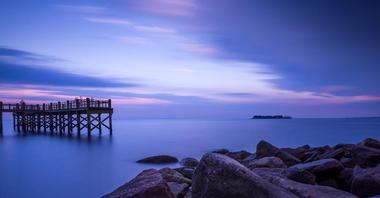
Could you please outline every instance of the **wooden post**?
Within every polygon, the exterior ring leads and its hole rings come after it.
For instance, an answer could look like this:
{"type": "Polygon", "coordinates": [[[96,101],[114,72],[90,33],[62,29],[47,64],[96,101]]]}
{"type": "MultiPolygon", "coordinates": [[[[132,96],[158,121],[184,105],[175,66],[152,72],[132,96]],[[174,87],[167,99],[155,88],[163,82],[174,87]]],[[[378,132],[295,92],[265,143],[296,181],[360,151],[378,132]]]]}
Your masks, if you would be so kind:
{"type": "Polygon", "coordinates": [[[86,108],[89,109],[90,107],[90,98],[86,98],[86,108]]]}
{"type": "Polygon", "coordinates": [[[91,136],[91,115],[88,111],[87,113],[87,128],[88,136],[91,136]]]}
{"type": "Polygon", "coordinates": [[[13,115],[13,128],[15,132],[16,129],[16,117],[15,113],[11,114],[13,115]]]}
{"type": "Polygon", "coordinates": [[[98,113],[98,119],[97,117],[98,121],[98,126],[99,134],[102,134],[102,124],[101,113],[98,113]]]}
{"type": "Polygon", "coordinates": [[[77,126],[77,133],[79,137],[81,135],[80,131],[81,133],[81,116],[77,111],[77,116],[76,114],[77,117],[76,118],[77,122],[76,120],[77,126]]]}
{"type": "Polygon", "coordinates": [[[2,136],[3,132],[3,102],[0,101],[0,133],[2,136]]]}
{"type": "Polygon", "coordinates": [[[111,136],[112,134],[112,113],[109,113],[109,132],[111,136]]]}

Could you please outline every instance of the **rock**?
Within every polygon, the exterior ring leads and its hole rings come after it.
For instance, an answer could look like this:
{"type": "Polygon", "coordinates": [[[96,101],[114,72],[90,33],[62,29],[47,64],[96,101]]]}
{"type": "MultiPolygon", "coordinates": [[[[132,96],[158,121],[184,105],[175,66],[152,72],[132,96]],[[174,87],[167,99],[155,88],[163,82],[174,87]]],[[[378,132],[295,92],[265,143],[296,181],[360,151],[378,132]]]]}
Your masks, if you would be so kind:
{"type": "Polygon", "coordinates": [[[185,158],[180,161],[180,165],[184,166],[185,167],[196,167],[199,163],[200,162],[196,159],[192,158],[185,158]]]}
{"type": "Polygon", "coordinates": [[[352,168],[356,166],[354,165],[356,165],[354,160],[351,158],[344,157],[340,159],[340,161],[344,167],[348,168],[352,168]]]}
{"type": "Polygon", "coordinates": [[[360,145],[358,145],[353,148],[352,153],[353,160],[354,160],[356,164],[360,165],[362,167],[373,167],[379,164],[380,162],[380,150],[369,147],[364,146],[360,145]]]}
{"type": "Polygon", "coordinates": [[[188,187],[189,187],[189,185],[185,183],[169,182],[168,181],[168,185],[171,191],[174,195],[174,196],[178,198],[179,197],[184,197],[186,195],[188,187]]]}
{"type": "Polygon", "coordinates": [[[250,169],[259,168],[287,168],[287,167],[283,161],[280,158],[276,157],[264,157],[264,158],[253,160],[245,164],[244,165],[250,169]]]}
{"type": "Polygon", "coordinates": [[[286,173],[287,178],[292,180],[295,181],[306,184],[310,184],[312,185],[316,184],[316,179],[315,175],[306,170],[301,170],[296,168],[292,168],[287,170],[286,173]]]}
{"type": "Polygon", "coordinates": [[[224,154],[229,153],[229,150],[227,149],[220,149],[212,151],[212,153],[224,154]]]}
{"type": "Polygon", "coordinates": [[[353,198],[357,196],[355,196],[349,193],[325,186],[313,185],[305,184],[293,181],[286,178],[282,178],[277,176],[274,176],[273,174],[270,174],[266,175],[261,175],[264,179],[268,181],[274,185],[280,187],[294,193],[297,197],[306,198],[353,198]]]}
{"type": "Polygon", "coordinates": [[[199,165],[196,169],[193,177],[192,194],[192,198],[232,198],[230,197],[249,198],[256,197],[260,198],[283,197],[287,198],[298,197],[293,194],[281,188],[271,184],[236,161],[224,155],[212,153],[207,153],[202,158],[199,165]]]}
{"type": "Polygon", "coordinates": [[[338,175],[341,170],[343,169],[343,165],[338,161],[334,159],[322,159],[316,161],[305,163],[297,164],[289,168],[289,169],[293,169],[306,170],[314,174],[317,178],[317,182],[332,178],[338,175]]]}
{"type": "Polygon", "coordinates": [[[251,155],[252,155],[252,154],[248,152],[243,150],[244,151],[230,152],[229,152],[224,155],[228,155],[227,156],[240,162],[244,159],[251,155]]]}
{"type": "Polygon", "coordinates": [[[281,148],[281,150],[286,152],[296,157],[297,158],[302,160],[304,157],[305,153],[309,151],[310,150],[310,146],[309,145],[305,145],[300,147],[294,148],[281,148]]]}
{"type": "Polygon", "coordinates": [[[183,198],[192,198],[192,188],[190,187],[187,192],[183,198]]]}
{"type": "Polygon", "coordinates": [[[335,179],[331,178],[321,181],[319,181],[318,184],[322,186],[327,186],[335,188],[337,188],[337,184],[335,179]]]}
{"type": "Polygon", "coordinates": [[[187,178],[192,179],[192,177],[194,173],[194,171],[195,169],[191,167],[182,167],[178,168],[173,169],[177,171],[187,178]]]}
{"type": "Polygon", "coordinates": [[[380,194],[380,165],[377,166],[373,168],[362,169],[359,167],[355,167],[354,172],[353,170],[353,175],[351,187],[351,192],[356,195],[360,197],[368,197],[378,195],[380,194]]]}
{"type": "Polygon", "coordinates": [[[183,183],[191,184],[191,180],[190,179],[185,177],[180,173],[178,171],[168,168],[162,168],[164,169],[160,169],[159,171],[164,179],[168,182],[172,182],[183,183]]]}
{"type": "Polygon", "coordinates": [[[317,158],[322,159],[327,159],[331,158],[339,160],[345,155],[345,151],[344,148],[340,148],[336,149],[330,150],[318,156],[320,157],[317,158]]]}
{"type": "Polygon", "coordinates": [[[252,170],[252,172],[260,176],[272,175],[275,176],[283,178],[286,178],[286,169],[284,168],[256,168],[252,170]]]}
{"type": "Polygon", "coordinates": [[[351,168],[344,168],[339,174],[337,178],[336,177],[337,186],[339,189],[347,191],[350,191],[351,184],[353,172],[353,169],[351,168]]]}
{"type": "Polygon", "coordinates": [[[372,138],[368,138],[359,143],[361,145],[373,148],[378,149],[380,150],[380,141],[377,140],[372,138]]]}
{"type": "Polygon", "coordinates": [[[142,159],[137,161],[137,163],[145,163],[162,164],[174,163],[178,162],[178,159],[175,157],[167,155],[160,155],[156,156],[153,156],[142,159]]]}
{"type": "Polygon", "coordinates": [[[281,150],[267,142],[262,140],[257,144],[256,153],[257,158],[260,158],[274,156],[279,158],[282,159],[285,164],[289,166],[296,164],[302,161],[290,154],[286,152],[281,150]]]}
{"type": "Polygon", "coordinates": [[[127,183],[121,186],[112,192],[108,194],[103,196],[103,198],[121,198],[119,197],[128,198],[146,197],[165,198],[175,198],[169,187],[167,183],[158,171],[153,169],[149,169],[142,172],[133,179],[127,183]]]}

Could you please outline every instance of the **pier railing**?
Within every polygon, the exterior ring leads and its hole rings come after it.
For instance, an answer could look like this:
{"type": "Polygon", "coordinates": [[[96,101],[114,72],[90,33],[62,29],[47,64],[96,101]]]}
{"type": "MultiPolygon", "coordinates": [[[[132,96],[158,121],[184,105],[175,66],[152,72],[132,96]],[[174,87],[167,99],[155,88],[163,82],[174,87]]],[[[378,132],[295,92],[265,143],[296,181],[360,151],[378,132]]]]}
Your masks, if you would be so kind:
{"type": "Polygon", "coordinates": [[[28,111],[39,111],[43,112],[56,111],[65,111],[76,110],[99,109],[112,109],[111,99],[107,100],[98,100],[87,98],[85,99],[77,99],[69,101],[69,100],[65,102],[47,103],[41,104],[26,104],[22,102],[14,104],[7,104],[0,102],[0,110],[4,112],[28,111]]]}

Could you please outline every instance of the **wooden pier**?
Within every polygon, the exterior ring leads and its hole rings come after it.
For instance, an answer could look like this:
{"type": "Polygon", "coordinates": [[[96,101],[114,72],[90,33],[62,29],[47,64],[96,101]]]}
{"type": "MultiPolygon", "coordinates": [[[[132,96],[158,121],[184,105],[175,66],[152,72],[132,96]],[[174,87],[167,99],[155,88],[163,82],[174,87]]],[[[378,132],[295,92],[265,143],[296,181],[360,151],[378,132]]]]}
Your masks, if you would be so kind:
{"type": "Polygon", "coordinates": [[[3,112],[11,112],[13,115],[13,127],[15,131],[25,133],[29,132],[36,133],[48,133],[46,132],[72,135],[75,131],[79,137],[84,129],[87,131],[89,137],[93,131],[97,129],[100,135],[102,133],[102,129],[108,129],[111,136],[112,134],[112,119],[113,109],[111,103],[111,99],[107,100],[96,100],[87,98],[85,99],[76,99],[71,101],[43,104],[32,105],[23,103],[23,102],[15,104],[6,104],[0,101],[0,133],[3,134],[3,112]]]}

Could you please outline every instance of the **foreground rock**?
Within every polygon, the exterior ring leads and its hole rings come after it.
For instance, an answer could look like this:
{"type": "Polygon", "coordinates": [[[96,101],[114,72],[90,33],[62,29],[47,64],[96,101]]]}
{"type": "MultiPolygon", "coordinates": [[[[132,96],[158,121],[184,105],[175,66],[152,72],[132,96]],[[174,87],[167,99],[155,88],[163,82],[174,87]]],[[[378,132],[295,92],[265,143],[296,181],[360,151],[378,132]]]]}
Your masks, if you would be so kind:
{"type": "Polygon", "coordinates": [[[160,155],[156,156],[153,156],[142,159],[137,161],[137,163],[145,163],[160,164],[177,163],[178,161],[179,160],[175,157],[167,155],[160,155]]]}
{"type": "Polygon", "coordinates": [[[287,167],[283,161],[280,158],[276,157],[263,157],[265,158],[257,159],[250,161],[246,162],[244,165],[250,169],[259,168],[287,168],[287,167]]]}
{"type": "Polygon", "coordinates": [[[191,184],[191,179],[185,177],[179,172],[175,170],[168,168],[162,168],[164,169],[160,169],[159,172],[166,181],[169,182],[184,183],[191,184]]]}
{"type": "Polygon", "coordinates": [[[256,197],[261,198],[268,198],[281,197],[288,198],[297,197],[297,196],[281,188],[271,184],[236,161],[226,156],[213,153],[209,153],[204,155],[195,171],[193,178],[192,193],[192,198],[229,198],[231,197],[248,198],[256,197]]]}
{"type": "Polygon", "coordinates": [[[380,163],[380,150],[365,146],[359,145],[358,145],[353,148],[352,153],[353,158],[356,164],[360,165],[362,167],[373,167],[380,163]]]}
{"type": "Polygon", "coordinates": [[[360,197],[368,197],[378,195],[380,195],[380,165],[375,166],[377,167],[372,168],[362,169],[358,167],[356,167],[354,171],[353,176],[351,187],[351,192],[356,195],[360,197]]]}
{"type": "Polygon", "coordinates": [[[320,159],[322,160],[312,161],[314,162],[303,163],[297,164],[289,168],[290,172],[293,169],[297,169],[303,171],[305,170],[310,172],[317,176],[317,180],[322,181],[327,179],[332,178],[338,175],[340,171],[344,168],[342,164],[338,161],[334,159],[320,159]]]}
{"type": "Polygon", "coordinates": [[[287,152],[280,149],[267,142],[262,140],[257,144],[256,153],[256,158],[270,157],[273,156],[277,157],[284,161],[285,164],[289,166],[302,162],[300,160],[287,152]]]}
{"type": "Polygon", "coordinates": [[[175,197],[171,191],[167,183],[158,171],[153,169],[149,169],[142,172],[137,176],[129,182],[121,186],[112,192],[102,197],[105,198],[131,198],[144,197],[167,198],[173,198],[175,197]]]}

